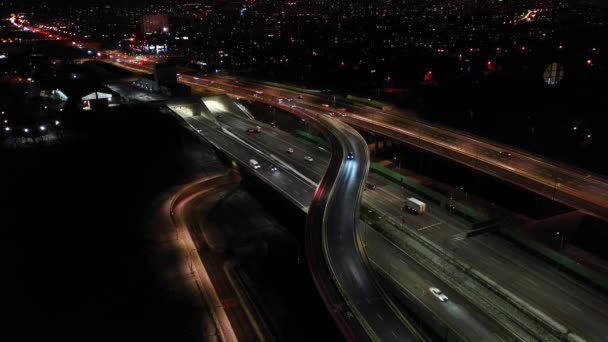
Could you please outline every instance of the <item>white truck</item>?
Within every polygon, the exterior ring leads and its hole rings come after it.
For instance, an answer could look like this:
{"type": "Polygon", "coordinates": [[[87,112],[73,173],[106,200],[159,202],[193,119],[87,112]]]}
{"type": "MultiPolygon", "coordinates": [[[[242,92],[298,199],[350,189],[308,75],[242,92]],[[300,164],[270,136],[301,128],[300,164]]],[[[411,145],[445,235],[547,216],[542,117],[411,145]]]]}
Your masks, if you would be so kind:
{"type": "Polygon", "coordinates": [[[249,162],[250,166],[254,168],[255,169],[260,169],[261,167],[259,163],[254,159],[250,159],[249,162]]]}
{"type": "Polygon", "coordinates": [[[426,204],[423,202],[413,197],[409,197],[411,198],[407,198],[405,205],[408,209],[413,211],[417,213],[418,214],[422,214],[426,212],[426,204]]]}

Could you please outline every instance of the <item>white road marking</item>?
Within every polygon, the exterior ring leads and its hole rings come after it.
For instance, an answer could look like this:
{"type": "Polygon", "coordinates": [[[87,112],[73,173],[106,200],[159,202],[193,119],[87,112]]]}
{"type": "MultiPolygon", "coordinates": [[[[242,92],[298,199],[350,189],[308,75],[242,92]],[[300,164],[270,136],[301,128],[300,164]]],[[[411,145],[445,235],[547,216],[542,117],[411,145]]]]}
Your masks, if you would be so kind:
{"type": "Polygon", "coordinates": [[[436,226],[441,224],[443,222],[438,222],[421,228],[418,228],[417,231],[420,231],[428,229],[436,226]]]}

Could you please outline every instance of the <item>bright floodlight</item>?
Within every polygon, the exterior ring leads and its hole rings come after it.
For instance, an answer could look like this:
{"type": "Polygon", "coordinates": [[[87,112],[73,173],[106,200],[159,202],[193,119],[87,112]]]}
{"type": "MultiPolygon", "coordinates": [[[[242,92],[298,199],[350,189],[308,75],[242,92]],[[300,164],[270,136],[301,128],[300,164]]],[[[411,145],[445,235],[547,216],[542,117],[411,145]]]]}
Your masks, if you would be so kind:
{"type": "Polygon", "coordinates": [[[43,131],[47,128],[45,126],[41,126],[39,127],[41,131],[43,131]]]}
{"type": "Polygon", "coordinates": [[[56,120],[55,123],[56,126],[60,124],[60,121],[56,120]]]}
{"type": "Polygon", "coordinates": [[[5,127],[5,131],[8,132],[10,131],[10,127],[5,127]]]}
{"type": "Polygon", "coordinates": [[[27,133],[29,132],[29,129],[28,128],[24,128],[24,132],[27,133]]]}

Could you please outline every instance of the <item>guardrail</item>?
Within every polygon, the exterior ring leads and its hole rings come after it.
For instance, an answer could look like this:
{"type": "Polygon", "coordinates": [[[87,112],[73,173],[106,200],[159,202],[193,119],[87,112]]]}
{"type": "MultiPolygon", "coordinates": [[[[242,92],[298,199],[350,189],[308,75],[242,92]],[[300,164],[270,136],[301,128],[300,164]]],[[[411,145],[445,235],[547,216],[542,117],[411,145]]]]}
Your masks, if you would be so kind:
{"type": "Polygon", "coordinates": [[[304,139],[308,141],[316,144],[325,148],[329,148],[327,141],[326,141],[320,137],[319,137],[308,132],[297,129],[292,132],[297,136],[301,137],[304,139]]]}
{"type": "Polygon", "coordinates": [[[347,95],[346,98],[347,101],[353,103],[358,103],[362,104],[383,110],[384,111],[391,110],[392,106],[383,103],[367,98],[360,97],[352,95],[347,95]]]}

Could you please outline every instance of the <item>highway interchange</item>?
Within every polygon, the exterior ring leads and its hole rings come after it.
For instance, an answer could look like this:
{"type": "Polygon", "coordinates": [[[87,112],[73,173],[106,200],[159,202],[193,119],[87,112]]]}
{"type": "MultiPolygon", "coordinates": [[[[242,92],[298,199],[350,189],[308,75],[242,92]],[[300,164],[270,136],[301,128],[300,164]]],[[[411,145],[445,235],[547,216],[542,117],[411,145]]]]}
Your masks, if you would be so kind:
{"type": "MultiPolygon", "coordinates": [[[[436,243],[447,248],[452,253],[528,302],[588,339],[601,341],[604,333],[604,327],[608,325],[608,299],[585,285],[564,275],[545,263],[525,253],[505,240],[492,235],[486,235],[456,241],[452,238],[468,230],[466,224],[437,206],[432,205],[427,215],[408,215],[403,228],[414,230],[436,243]]],[[[248,133],[247,128],[261,123],[240,116],[224,113],[218,121],[225,127],[229,126],[241,139],[257,147],[263,153],[255,156],[259,161],[269,155],[276,156],[297,170],[306,178],[317,184],[322,178],[329,162],[330,152],[314,144],[264,124],[261,133],[248,133]],[[313,156],[315,161],[311,163],[304,160],[305,155],[313,156]],[[286,152],[289,147],[293,148],[293,153],[286,152]]],[[[371,205],[379,212],[398,221],[403,214],[400,209],[405,197],[412,195],[398,186],[372,173],[369,177],[369,182],[379,185],[377,189],[364,191],[363,202],[371,205]]],[[[297,187],[302,187],[294,193],[301,194],[300,202],[309,203],[314,193],[305,191],[306,186],[312,188],[310,182],[297,181],[302,177],[281,171],[274,173],[269,171],[271,164],[277,165],[276,161],[267,161],[261,172],[277,179],[293,193],[297,187]],[[282,180],[287,174],[291,180],[282,180]]],[[[474,309],[469,309],[477,319],[469,319],[471,326],[458,321],[463,318],[455,310],[435,311],[448,313],[446,321],[454,320],[463,331],[481,331],[472,327],[487,319],[474,309]]],[[[390,267],[396,263],[377,253],[368,255],[378,264],[398,275],[401,270],[390,267]]],[[[384,239],[374,244],[382,244],[382,248],[373,249],[383,251],[392,249],[390,242],[384,239]]],[[[427,295],[425,299],[429,305],[437,305],[435,298],[427,295]]],[[[487,330],[493,333],[501,330],[494,327],[487,330]]],[[[251,156],[251,152],[244,152],[244,159],[251,156]]],[[[206,120],[200,117],[187,120],[206,120]]],[[[453,302],[458,302],[452,293],[453,302]]],[[[245,149],[241,146],[234,151],[245,149]]],[[[459,302],[466,303],[466,299],[459,302]]]]}
{"type": "MultiPolygon", "coordinates": [[[[408,217],[409,227],[444,245],[449,242],[458,256],[522,297],[583,336],[588,340],[602,340],[604,336],[604,327],[608,325],[608,319],[605,315],[608,301],[589,288],[553,270],[546,265],[522,253],[513,246],[491,236],[484,236],[469,240],[451,241],[450,237],[462,232],[466,228],[449,215],[441,214],[440,208],[430,208],[433,214],[419,217],[408,217]],[[511,276],[518,273],[517,280],[511,276]]],[[[295,138],[283,132],[266,128],[259,134],[246,133],[246,129],[255,123],[230,115],[223,115],[216,120],[223,126],[229,126],[242,141],[254,141],[260,152],[257,158],[262,162],[264,177],[273,177],[270,183],[282,182],[281,186],[299,190],[295,192],[291,190],[303,209],[307,209],[314,192],[310,180],[317,184],[324,174],[330,152],[295,138]],[[285,178],[286,172],[273,172],[268,168],[281,162],[291,166],[293,174],[285,178]],[[314,155],[315,163],[304,161],[303,155],[314,155]],[[294,148],[294,154],[288,154],[286,145],[294,148]]],[[[383,213],[396,217],[401,215],[399,208],[405,194],[397,187],[377,179],[369,178],[381,185],[379,190],[365,192],[364,201],[375,203],[383,213]]],[[[514,157],[506,160],[494,147],[489,151],[479,152],[474,159],[481,161],[484,154],[491,158],[495,156],[504,167],[513,168],[512,164],[519,168],[525,167],[525,154],[517,152],[514,157]]],[[[592,193],[603,190],[603,179],[588,174],[583,177],[584,188],[592,193]]],[[[208,124],[195,117],[186,119],[202,134],[209,133],[208,124]]],[[[540,169],[547,165],[557,170],[562,168],[530,157],[531,161],[541,165],[540,169]]],[[[576,182],[561,182],[553,186],[561,190],[563,183],[575,190],[578,186],[576,182]]],[[[567,168],[563,172],[545,171],[550,172],[580,176],[580,171],[567,168]]],[[[240,161],[245,164],[252,152],[245,152],[240,161]]],[[[470,325],[479,325],[482,320],[468,319],[470,325]]],[[[230,149],[235,151],[244,149],[236,142],[230,149]]],[[[350,112],[347,121],[356,116],[350,112]]],[[[418,135],[418,144],[425,140],[418,135]]],[[[300,101],[295,106],[306,107],[300,101]]],[[[325,109],[318,109],[318,113],[326,113],[325,109]]]]}

